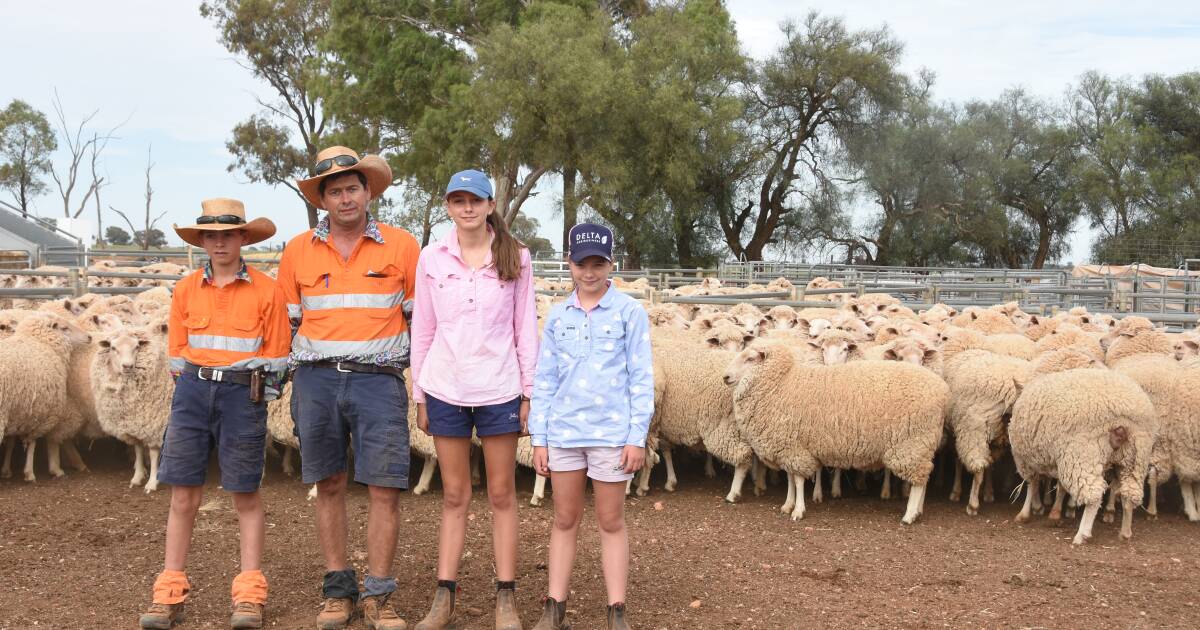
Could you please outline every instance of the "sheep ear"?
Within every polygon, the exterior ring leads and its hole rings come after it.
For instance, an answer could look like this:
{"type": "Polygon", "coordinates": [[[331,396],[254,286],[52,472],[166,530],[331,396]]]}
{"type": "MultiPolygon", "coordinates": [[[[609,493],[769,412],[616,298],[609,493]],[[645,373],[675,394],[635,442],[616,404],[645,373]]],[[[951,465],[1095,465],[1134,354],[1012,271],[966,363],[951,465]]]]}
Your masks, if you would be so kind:
{"type": "Polygon", "coordinates": [[[720,343],[716,338],[710,338],[706,339],[707,344],[712,347],[717,347],[721,344],[720,343]]]}
{"type": "Polygon", "coordinates": [[[901,334],[900,333],[900,332],[897,328],[890,326],[884,330],[890,334],[897,335],[901,334]]]}
{"type": "Polygon", "coordinates": [[[774,322],[774,317],[770,314],[768,314],[763,317],[768,321],[774,322]]]}
{"type": "Polygon", "coordinates": [[[93,315],[91,319],[96,325],[100,324],[101,322],[99,315],[93,315]]]}
{"type": "Polygon", "coordinates": [[[1200,349],[1200,344],[1195,341],[1189,340],[1183,340],[1183,344],[1189,348],[1194,351],[1200,349]]]}
{"type": "Polygon", "coordinates": [[[937,356],[939,350],[933,349],[926,349],[924,352],[924,360],[931,360],[937,356]]]}
{"type": "Polygon", "coordinates": [[[149,344],[149,341],[145,339],[139,339],[138,343],[139,347],[143,347],[149,344]]]}
{"type": "Polygon", "coordinates": [[[750,334],[746,334],[743,338],[743,342],[745,343],[749,343],[755,339],[755,335],[750,334]]]}
{"type": "Polygon", "coordinates": [[[110,341],[106,340],[100,340],[98,345],[102,348],[107,349],[111,347],[111,345],[110,341]]]}
{"type": "Polygon", "coordinates": [[[889,349],[884,352],[882,356],[884,360],[894,361],[898,360],[898,356],[893,349],[889,349]]]}
{"type": "Polygon", "coordinates": [[[853,342],[849,342],[848,344],[847,342],[847,350],[852,352],[858,348],[857,344],[853,342]]]}
{"type": "Polygon", "coordinates": [[[1032,325],[1037,325],[1041,322],[1040,321],[1037,315],[1031,315],[1029,321],[1031,326],[1032,325]]]}
{"type": "Polygon", "coordinates": [[[970,319],[973,321],[977,319],[978,317],[978,313],[979,312],[973,311],[968,315],[970,315],[970,319]]]}
{"type": "Polygon", "coordinates": [[[820,343],[814,340],[807,340],[807,345],[814,349],[821,349],[821,346],[822,347],[820,343]]]}
{"type": "Polygon", "coordinates": [[[166,332],[167,334],[169,329],[168,324],[160,324],[158,328],[159,328],[159,332],[166,334],[166,332]]]}

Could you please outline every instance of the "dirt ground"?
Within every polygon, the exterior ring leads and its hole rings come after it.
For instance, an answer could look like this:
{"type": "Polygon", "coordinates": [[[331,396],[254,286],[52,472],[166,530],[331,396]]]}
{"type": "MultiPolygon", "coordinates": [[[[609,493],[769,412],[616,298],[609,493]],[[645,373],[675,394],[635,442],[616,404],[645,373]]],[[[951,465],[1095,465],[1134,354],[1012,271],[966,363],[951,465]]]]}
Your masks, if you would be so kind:
{"type": "MultiPolygon", "coordinates": [[[[1186,522],[1173,500],[1179,490],[1169,487],[1161,519],[1151,523],[1139,512],[1132,542],[1119,543],[1115,526],[1097,522],[1094,542],[1082,548],[1071,547],[1072,523],[1056,528],[1041,519],[1023,527],[1011,521],[1019,505],[989,504],[973,519],[939,487],[931,493],[923,520],[911,528],[900,525],[904,502],[857,495],[810,507],[804,521],[794,523],[778,513],[785,489],[777,486],[736,506],[724,504],[729,474],[706,480],[697,459],[681,470],[679,491],[661,491],[663,472],[656,471],[652,494],[628,502],[632,563],[628,606],[636,628],[816,628],[893,627],[1200,628],[1200,556],[1195,552],[1200,525],[1186,522]]],[[[126,486],[130,473],[121,448],[99,443],[87,456],[93,472],[29,484],[14,478],[0,482],[0,628],[131,628],[148,599],[155,574],[160,570],[169,487],[149,496],[126,486]]],[[[272,460],[264,486],[268,531],[265,570],[271,583],[268,628],[310,628],[317,609],[322,568],[315,538],[314,512],[302,484],[283,475],[272,460]]],[[[229,583],[237,571],[236,519],[226,497],[211,483],[198,523],[188,569],[194,589],[183,628],[220,628],[227,624],[229,583]]],[[[403,495],[401,540],[396,565],[399,611],[412,624],[426,612],[433,588],[440,492],[423,496],[403,495]]],[[[476,495],[461,578],[460,605],[465,628],[491,628],[492,578],[489,518],[482,492],[476,495]]],[[[552,509],[528,507],[533,474],[523,469],[518,479],[522,539],[518,594],[526,628],[535,624],[546,579],[544,564],[552,509]]],[[[569,617],[577,630],[603,628],[604,594],[594,522],[587,519],[575,571],[569,617]]],[[[350,494],[351,551],[360,575],[364,565],[366,492],[357,486],[350,494]]]]}

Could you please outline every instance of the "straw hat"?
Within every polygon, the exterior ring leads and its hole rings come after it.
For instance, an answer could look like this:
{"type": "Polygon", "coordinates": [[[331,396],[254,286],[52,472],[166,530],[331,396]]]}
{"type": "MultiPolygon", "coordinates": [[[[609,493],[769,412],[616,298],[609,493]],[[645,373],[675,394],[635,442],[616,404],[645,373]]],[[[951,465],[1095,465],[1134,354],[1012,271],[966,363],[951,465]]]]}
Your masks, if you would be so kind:
{"type": "Polygon", "coordinates": [[[181,239],[194,246],[203,247],[203,231],[222,231],[238,229],[243,230],[245,234],[244,246],[270,239],[276,233],[276,226],[268,219],[260,217],[248,222],[245,217],[244,204],[238,200],[226,198],[215,198],[201,201],[202,213],[194,225],[182,227],[173,224],[174,229],[181,239]],[[203,222],[206,217],[214,217],[208,222],[203,222]]]}
{"type": "Polygon", "coordinates": [[[374,199],[380,196],[392,183],[392,171],[387,162],[379,156],[369,155],[359,158],[358,154],[349,148],[341,146],[333,146],[318,152],[316,168],[326,168],[313,177],[297,181],[298,187],[310,204],[317,208],[324,209],[319,189],[321,180],[327,177],[353,171],[362,172],[366,177],[370,198],[374,199]],[[343,164],[339,162],[349,162],[349,164],[343,164]]]}

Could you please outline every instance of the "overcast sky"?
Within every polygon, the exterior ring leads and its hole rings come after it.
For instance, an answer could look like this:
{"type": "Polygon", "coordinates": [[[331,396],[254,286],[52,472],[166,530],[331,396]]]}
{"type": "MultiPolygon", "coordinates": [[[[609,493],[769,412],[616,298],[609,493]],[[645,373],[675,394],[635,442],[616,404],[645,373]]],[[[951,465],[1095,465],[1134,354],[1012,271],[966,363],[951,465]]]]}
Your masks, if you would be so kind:
{"type": "MultiPolygon", "coordinates": [[[[128,119],[105,153],[104,169],[111,186],[104,188],[105,225],[119,224],[120,218],[106,209],[108,205],[142,216],[146,151],[152,150],[155,212],[168,212],[160,224],[173,244],[179,242],[169,225],[190,223],[199,212],[200,199],[226,195],[244,200],[251,215],[268,215],[280,229],[275,244],[307,228],[304,211],[289,189],[245,182],[225,170],[231,159],[224,146],[232,127],[259,109],[254,99],[271,95],[219,45],[214,27],[199,16],[198,3],[154,0],[64,1],[49,3],[5,3],[0,38],[7,62],[0,88],[0,108],[16,97],[51,115],[54,90],[60,94],[69,122],[98,109],[93,125],[98,132],[128,119]]],[[[1173,0],[1142,3],[1091,0],[977,2],[936,0],[906,1],[825,0],[805,3],[758,0],[734,0],[728,4],[747,52],[759,58],[770,55],[780,41],[778,23],[789,18],[800,20],[810,10],[843,16],[852,28],[874,28],[886,23],[906,46],[903,67],[907,72],[926,67],[937,74],[936,97],[943,100],[991,99],[1008,87],[1023,86],[1035,94],[1057,99],[1084,70],[1093,69],[1112,75],[1138,77],[1147,73],[1171,74],[1200,69],[1200,3],[1173,0]]],[[[554,215],[556,181],[527,206],[553,243],[561,233],[561,217],[554,215]]],[[[62,217],[61,199],[53,192],[34,202],[42,216],[62,217]]],[[[1087,255],[1089,235],[1083,227],[1074,234],[1071,260],[1080,261],[1087,255]]],[[[95,221],[94,206],[83,215],[95,221]]]]}

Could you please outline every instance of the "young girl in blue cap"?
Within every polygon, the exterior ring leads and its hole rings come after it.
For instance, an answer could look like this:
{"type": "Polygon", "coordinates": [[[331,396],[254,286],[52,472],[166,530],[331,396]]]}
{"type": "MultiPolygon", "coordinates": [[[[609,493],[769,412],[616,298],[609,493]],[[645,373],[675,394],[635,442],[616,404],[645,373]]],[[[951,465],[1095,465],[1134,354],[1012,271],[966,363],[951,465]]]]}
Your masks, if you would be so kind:
{"type": "Polygon", "coordinates": [[[576,291],[553,309],[546,320],[536,372],[529,424],[536,472],[553,480],[554,517],[549,548],[549,587],[541,619],[533,630],[557,630],[566,627],[564,618],[587,477],[593,480],[595,510],[600,532],[602,567],[608,596],[607,627],[611,630],[626,630],[625,603],[629,558],[624,508],[626,482],[644,465],[646,435],[654,407],[652,357],[647,313],[636,300],[612,287],[608,277],[612,269],[612,232],[604,226],[583,223],[573,227],[569,234],[569,264],[576,291]]]}

